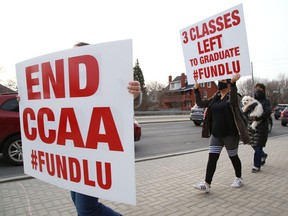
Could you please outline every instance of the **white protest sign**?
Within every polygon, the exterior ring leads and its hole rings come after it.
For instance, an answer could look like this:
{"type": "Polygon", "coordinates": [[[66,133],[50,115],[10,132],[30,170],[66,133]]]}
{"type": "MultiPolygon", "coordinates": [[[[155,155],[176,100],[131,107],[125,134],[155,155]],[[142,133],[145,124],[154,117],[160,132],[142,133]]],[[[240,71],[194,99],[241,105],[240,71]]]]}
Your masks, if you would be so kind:
{"type": "Polygon", "coordinates": [[[199,83],[224,79],[231,78],[233,73],[239,73],[243,76],[250,75],[252,74],[249,55],[245,24],[242,4],[234,7],[207,19],[185,28],[180,31],[182,47],[183,51],[187,77],[189,84],[193,84],[195,79],[197,79],[199,83]]]}
{"type": "Polygon", "coordinates": [[[127,88],[129,81],[133,80],[132,40],[119,41],[79,47],[34,58],[20,63],[16,64],[18,88],[20,97],[20,116],[24,161],[24,169],[25,173],[41,180],[70,190],[96,197],[136,205],[135,165],[133,125],[133,95],[128,92],[127,88]]]}

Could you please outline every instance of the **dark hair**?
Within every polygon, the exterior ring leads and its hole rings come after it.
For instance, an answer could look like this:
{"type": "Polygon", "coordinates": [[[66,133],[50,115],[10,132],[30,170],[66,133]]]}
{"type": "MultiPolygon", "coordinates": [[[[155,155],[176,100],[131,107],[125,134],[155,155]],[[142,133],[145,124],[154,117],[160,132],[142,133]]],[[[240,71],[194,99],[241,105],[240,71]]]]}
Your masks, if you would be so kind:
{"type": "Polygon", "coordinates": [[[74,47],[78,47],[82,46],[91,45],[89,43],[83,42],[78,42],[78,43],[74,45],[74,47]]]}
{"type": "Polygon", "coordinates": [[[257,83],[254,88],[260,88],[264,90],[264,92],[266,92],[266,88],[264,84],[262,83],[257,83]]]}

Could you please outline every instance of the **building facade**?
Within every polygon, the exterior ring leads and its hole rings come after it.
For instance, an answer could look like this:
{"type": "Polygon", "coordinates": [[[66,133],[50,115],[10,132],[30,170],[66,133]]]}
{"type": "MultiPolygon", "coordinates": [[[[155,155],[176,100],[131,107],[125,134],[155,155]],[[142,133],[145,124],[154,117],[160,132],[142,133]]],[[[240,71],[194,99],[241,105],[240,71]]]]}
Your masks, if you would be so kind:
{"type": "MultiPolygon", "coordinates": [[[[169,83],[167,87],[165,89],[162,98],[161,96],[160,107],[162,109],[170,109],[179,110],[183,111],[188,110],[190,111],[191,109],[195,104],[196,103],[194,93],[194,84],[190,85],[188,85],[186,74],[182,73],[181,76],[177,76],[174,80],[172,80],[172,76],[169,76],[169,83]]],[[[212,82],[201,83],[200,86],[200,90],[203,99],[208,98],[209,98],[213,96],[218,89],[216,84],[213,80],[212,82]]]]}

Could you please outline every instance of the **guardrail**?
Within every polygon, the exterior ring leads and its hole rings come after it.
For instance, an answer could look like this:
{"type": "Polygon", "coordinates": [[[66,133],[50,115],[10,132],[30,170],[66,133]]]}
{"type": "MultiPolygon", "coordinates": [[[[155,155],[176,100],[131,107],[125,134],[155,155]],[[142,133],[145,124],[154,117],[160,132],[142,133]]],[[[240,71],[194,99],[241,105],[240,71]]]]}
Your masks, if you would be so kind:
{"type": "Polygon", "coordinates": [[[167,111],[135,111],[135,116],[140,116],[155,115],[189,115],[191,111],[182,111],[176,110],[172,111],[171,110],[167,111]]]}

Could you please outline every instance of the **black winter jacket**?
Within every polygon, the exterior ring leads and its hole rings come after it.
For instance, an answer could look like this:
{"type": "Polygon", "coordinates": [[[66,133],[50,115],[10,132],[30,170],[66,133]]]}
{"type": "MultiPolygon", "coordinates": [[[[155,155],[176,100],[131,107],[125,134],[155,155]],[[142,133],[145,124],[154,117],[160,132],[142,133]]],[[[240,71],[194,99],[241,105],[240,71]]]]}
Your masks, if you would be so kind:
{"type": "MultiPolygon", "coordinates": [[[[250,138],[251,140],[251,144],[255,146],[264,147],[266,146],[267,138],[268,140],[269,126],[269,117],[271,116],[272,110],[271,103],[269,99],[265,98],[258,101],[262,104],[263,109],[263,113],[260,117],[256,118],[256,120],[261,122],[256,126],[256,131],[250,130],[249,131],[250,138]]],[[[249,121],[250,125],[252,122],[253,121],[249,121]]]]}
{"type": "MultiPolygon", "coordinates": [[[[241,116],[242,116],[240,109],[239,104],[240,101],[238,96],[236,84],[231,84],[230,87],[230,92],[225,96],[230,98],[229,99],[229,103],[231,111],[232,111],[236,127],[241,140],[245,144],[250,144],[250,139],[247,127],[243,120],[241,116]]],[[[202,100],[201,97],[199,89],[195,89],[194,91],[196,99],[196,104],[199,106],[203,107],[207,107],[205,119],[203,125],[202,133],[202,137],[206,137],[207,138],[211,136],[211,122],[210,122],[212,114],[211,111],[211,107],[214,102],[216,98],[220,96],[220,92],[218,91],[215,95],[210,98],[206,100],[202,100]]]]}

